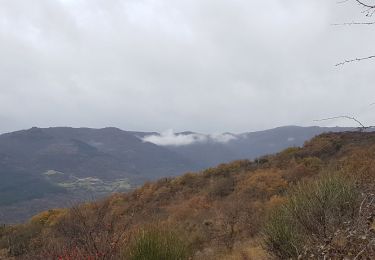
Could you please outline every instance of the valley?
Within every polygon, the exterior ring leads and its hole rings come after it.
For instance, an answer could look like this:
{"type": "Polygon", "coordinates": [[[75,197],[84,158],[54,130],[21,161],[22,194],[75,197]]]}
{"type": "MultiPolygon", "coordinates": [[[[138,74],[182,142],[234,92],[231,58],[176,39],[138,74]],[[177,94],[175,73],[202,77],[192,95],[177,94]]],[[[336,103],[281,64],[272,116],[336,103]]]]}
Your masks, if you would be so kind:
{"type": "Polygon", "coordinates": [[[291,146],[299,147],[306,141],[316,135],[325,132],[334,132],[348,130],[343,128],[298,127],[289,126],[263,131],[239,134],[228,133],[219,135],[207,135],[190,132],[162,134],[154,133],[125,131],[115,128],[106,128],[100,129],[57,127],[51,128],[34,128],[0,135],[0,223],[12,223],[23,221],[40,211],[52,207],[62,207],[76,203],[103,197],[112,193],[131,191],[148,181],[152,181],[165,177],[177,176],[187,172],[199,171],[219,164],[241,159],[253,159],[266,154],[274,153],[291,146]]]}

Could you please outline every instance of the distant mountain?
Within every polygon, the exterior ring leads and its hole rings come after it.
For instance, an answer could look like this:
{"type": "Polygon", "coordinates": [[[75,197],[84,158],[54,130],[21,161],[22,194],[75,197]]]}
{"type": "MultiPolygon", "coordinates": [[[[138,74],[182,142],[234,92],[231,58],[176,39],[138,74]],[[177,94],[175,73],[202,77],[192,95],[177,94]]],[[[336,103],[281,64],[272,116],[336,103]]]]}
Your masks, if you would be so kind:
{"type": "MultiPolygon", "coordinates": [[[[288,149],[274,155],[267,155],[258,161],[241,160],[211,168],[197,173],[190,173],[174,178],[165,178],[147,184],[127,194],[115,194],[103,200],[95,201],[73,208],[49,209],[34,216],[23,225],[0,225],[0,259],[95,259],[258,259],[375,259],[373,243],[375,239],[375,169],[374,165],[375,133],[357,132],[322,134],[305,143],[304,147],[288,149]]],[[[218,136],[179,136],[170,132],[151,139],[164,144],[193,142],[197,143],[228,140],[233,138],[218,136]]],[[[290,136],[286,128],[285,135],[290,136]]],[[[288,137],[288,142],[292,142],[292,138],[288,137]]]]}
{"type": "Polygon", "coordinates": [[[349,130],[345,128],[328,128],[287,126],[264,131],[239,134],[228,133],[215,135],[207,135],[191,132],[174,133],[136,132],[125,131],[115,128],[94,129],[61,127],[47,128],[33,128],[0,135],[0,222],[6,222],[23,219],[38,211],[43,210],[45,206],[52,207],[61,206],[65,203],[87,199],[105,195],[112,192],[119,192],[128,190],[149,180],[154,180],[162,177],[178,175],[188,171],[195,171],[238,159],[252,159],[267,154],[274,153],[291,146],[300,146],[307,140],[323,132],[333,132],[349,130]]]}
{"type": "Polygon", "coordinates": [[[338,132],[351,130],[354,128],[330,127],[319,127],[315,126],[311,127],[285,126],[263,131],[252,132],[239,134],[226,133],[221,135],[203,135],[191,132],[187,133],[181,133],[175,134],[175,136],[184,135],[192,135],[203,136],[196,138],[198,140],[188,145],[164,145],[170,150],[178,154],[191,161],[195,162],[198,167],[204,168],[216,166],[218,164],[240,159],[254,159],[263,155],[275,153],[292,146],[302,146],[304,142],[319,134],[326,132],[338,132]],[[228,138],[222,138],[223,136],[228,138]]]}
{"type": "Polygon", "coordinates": [[[70,128],[59,127],[55,128],[37,128],[0,135],[0,157],[13,158],[11,163],[32,173],[39,174],[51,170],[72,174],[78,177],[97,177],[110,180],[125,177],[142,181],[149,178],[153,179],[162,176],[173,175],[181,171],[188,170],[193,166],[190,162],[166,148],[144,142],[133,133],[114,128],[95,129],[81,128],[70,128]]]}

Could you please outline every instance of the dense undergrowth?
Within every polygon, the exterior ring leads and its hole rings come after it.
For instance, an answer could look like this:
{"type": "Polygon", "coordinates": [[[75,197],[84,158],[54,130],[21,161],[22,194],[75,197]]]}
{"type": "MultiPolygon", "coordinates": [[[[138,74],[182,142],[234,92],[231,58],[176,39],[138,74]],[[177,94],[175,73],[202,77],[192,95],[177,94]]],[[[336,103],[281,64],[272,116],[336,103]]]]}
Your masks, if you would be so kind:
{"type": "Polygon", "coordinates": [[[0,257],[14,257],[18,259],[209,259],[275,259],[295,258],[310,259],[336,258],[363,259],[375,257],[373,249],[375,225],[373,221],[375,211],[373,207],[375,188],[375,133],[352,133],[323,134],[306,143],[303,148],[289,148],[278,154],[251,161],[244,160],[218,166],[199,173],[189,173],[176,178],[165,178],[153,183],[148,183],[129,194],[116,194],[104,200],[81,205],[68,209],[57,209],[41,213],[22,225],[0,227],[0,257]]]}
{"type": "Polygon", "coordinates": [[[321,241],[328,241],[333,238],[335,233],[343,223],[353,221],[356,215],[359,202],[359,194],[354,182],[350,177],[338,173],[319,176],[316,180],[308,181],[302,181],[290,189],[287,199],[283,204],[273,210],[269,218],[264,227],[265,239],[265,244],[268,250],[273,253],[281,259],[298,258],[306,249],[309,244],[315,244],[321,241]]]}

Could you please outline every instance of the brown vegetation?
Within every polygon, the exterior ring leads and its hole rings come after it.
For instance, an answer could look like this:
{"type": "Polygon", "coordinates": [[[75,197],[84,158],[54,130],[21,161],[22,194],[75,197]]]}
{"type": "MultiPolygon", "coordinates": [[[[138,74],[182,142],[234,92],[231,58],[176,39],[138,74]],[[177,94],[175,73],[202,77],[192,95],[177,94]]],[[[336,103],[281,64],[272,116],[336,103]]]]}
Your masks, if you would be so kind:
{"type": "MultiPolygon", "coordinates": [[[[81,205],[67,210],[54,210],[42,213],[25,224],[0,228],[0,248],[10,257],[38,259],[132,259],[130,252],[142,252],[146,248],[154,255],[167,255],[172,259],[176,254],[178,259],[186,259],[191,256],[195,259],[268,259],[284,257],[265,236],[273,222],[274,228],[287,227],[291,220],[297,221],[298,230],[290,229],[292,248],[288,257],[310,257],[317,254],[330,257],[374,257],[373,217],[375,182],[375,133],[353,133],[323,134],[308,142],[301,148],[290,148],[276,155],[263,157],[254,161],[244,160],[218,166],[196,174],[190,173],[174,178],[165,178],[153,183],[148,183],[131,193],[114,195],[102,201],[81,205]],[[272,221],[272,212],[282,209],[276,216],[272,221]],[[162,252],[159,248],[171,248],[162,252]],[[164,228],[163,232],[155,231],[164,228]]],[[[142,253],[143,259],[151,259],[142,253]]]]}

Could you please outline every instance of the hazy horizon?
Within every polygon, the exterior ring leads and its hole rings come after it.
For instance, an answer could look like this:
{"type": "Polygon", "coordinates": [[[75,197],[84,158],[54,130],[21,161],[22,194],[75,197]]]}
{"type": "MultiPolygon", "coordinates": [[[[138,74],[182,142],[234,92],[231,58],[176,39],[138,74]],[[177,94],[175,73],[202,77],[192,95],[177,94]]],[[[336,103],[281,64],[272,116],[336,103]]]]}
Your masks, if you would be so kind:
{"type": "Polygon", "coordinates": [[[233,134],[237,135],[255,132],[259,132],[264,131],[281,128],[294,127],[308,128],[312,127],[329,128],[357,128],[357,126],[348,125],[338,126],[330,125],[332,126],[325,126],[315,125],[311,124],[313,125],[308,125],[304,126],[300,125],[284,125],[268,128],[251,130],[240,132],[233,132],[222,130],[224,131],[203,132],[195,131],[191,129],[185,129],[181,131],[177,131],[174,129],[170,128],[158,131],[154,130],[155,131],[145,131],[134,129],[127,129],[115,126],[94,127],[84,126],[70,126],[66,125],[66,126],[61,125],[53,126],[33,126],[26,128],[14,129],[16,130],[1,132],[0,130],[0,135],[3,134],[21,131],[29,130],[33,128],[47,129],[50,128],[62,128],[85,129],[99,129],[114,128],[118,129],[122,131],[130,132],[151,133],[157,133],[162,135],[171,133],[176,134],[182,134],[187,132],[189,133],[207,135],[212,136],[226,134],[233,134]]]}

